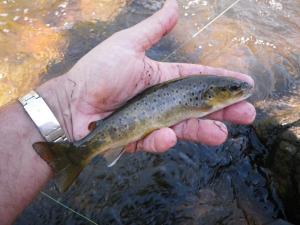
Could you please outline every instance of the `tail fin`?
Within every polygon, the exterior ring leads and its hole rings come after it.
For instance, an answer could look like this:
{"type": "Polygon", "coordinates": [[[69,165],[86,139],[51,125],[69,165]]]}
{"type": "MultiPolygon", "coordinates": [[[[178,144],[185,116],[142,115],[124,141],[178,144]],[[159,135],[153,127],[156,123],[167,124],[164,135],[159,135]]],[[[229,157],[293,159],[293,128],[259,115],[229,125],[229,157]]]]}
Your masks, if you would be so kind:
{"type": "Polygon", "coordinates": [[[56,181],[59,191],[63,192],[68,189],[87,163],[87,153],[88,149],[81,148],[79,149],[70,143],[66,142],[67,143],[56,143],[38,142],[33,144],[33,147],[40,156],[51,166],[55,173],[56,177],[56,181]]]}

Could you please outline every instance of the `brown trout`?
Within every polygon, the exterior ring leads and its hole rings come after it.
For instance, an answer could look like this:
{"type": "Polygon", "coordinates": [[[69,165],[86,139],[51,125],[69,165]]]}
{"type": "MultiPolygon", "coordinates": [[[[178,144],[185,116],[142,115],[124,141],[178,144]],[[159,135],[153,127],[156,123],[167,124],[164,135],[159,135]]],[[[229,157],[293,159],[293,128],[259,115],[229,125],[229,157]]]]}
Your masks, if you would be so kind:
{"type": "Polygon", "coordinates": [[[48,162],[56,174],[58,187],[60,191],[66,191],[81,171],[96,155],[102,155],[106,160],[109,166],[114,165],[124,151],[124,147],[130,143],[139,140],[155,130],[164,127],[168,127],[189,118],[198,118],[204,116],[247,98],[253,93],[253,87],[246,82],[236,79],[227,77],[208,75],[195,75],[169,81],[150,87],[134,97],[108,117],[102,120],[97,121],[94,130],[81,140],[71,143],[67,142],[57,143],[38,142],[33,144],[34,148],[41,157],[48,162]]]}

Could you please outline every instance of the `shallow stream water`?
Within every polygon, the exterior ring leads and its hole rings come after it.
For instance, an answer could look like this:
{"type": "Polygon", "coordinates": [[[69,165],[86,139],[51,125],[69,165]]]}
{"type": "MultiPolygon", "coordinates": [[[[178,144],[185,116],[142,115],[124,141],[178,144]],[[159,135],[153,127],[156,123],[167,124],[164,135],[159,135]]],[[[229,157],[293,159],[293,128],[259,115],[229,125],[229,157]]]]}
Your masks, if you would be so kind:
{"type": "MultiPolygon", "coordinates": [[[[296,223],[295,217],[289,216],[277,195],[273,183],[271,172],[260,163],[269,151],[260,143],[252,127],[232,127],[230,139],[221,148],[209,148],[205,146],[188,143],[180,143],[168,153],[158,156],[141,153],[125,157],[112,169],[105,168],[100,158],[94,161],[84,172],[73,188],[65,194],[58,194],[51,183],[31,206],[18,218],[16,224],[192,224],[276,224],[285,224],[278,219],[289,219],[296,223]],[[84,218],[53,201],[49,197],[58,201],[88,218],[84,218]]],[[[300,118],[299,108],[300,62],[300,2],[296,0],[216,0],[212,1],[196,0],[180,0],[180,20],[175,29],[147,53],[152,58],[165,61],[182,61],[226,68],[250,74],[256,80],[256,91],[251,100],[259,109],[258,121],[275,114],[281,122],[291,122],[300,118]]],[[[56,0],[18,1],[0,0],[0,106],[27,92],[43,81],[64,73],[82,56],[92,48],[116,31],[128,27],[149,16],[162,6],[163,1],[155,0],[76,0],[62,1],[56,0]]]]}

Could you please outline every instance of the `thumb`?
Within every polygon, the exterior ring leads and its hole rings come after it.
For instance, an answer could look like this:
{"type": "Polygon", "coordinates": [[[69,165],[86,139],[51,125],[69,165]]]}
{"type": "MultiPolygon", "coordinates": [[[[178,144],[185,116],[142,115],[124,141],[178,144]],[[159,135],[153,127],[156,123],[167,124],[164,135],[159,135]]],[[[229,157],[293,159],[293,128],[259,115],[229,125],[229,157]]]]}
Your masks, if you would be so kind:
{"type": "Polygon", "coordinates": [[[125,30],[128,42],[131,42],[133,48],[137,48],[138,51],[144,51],[148,49],[153,45],[159,41],[164,35],[171,31],[176,24],[178,19],[178,6],[176,0],[167,0],[164,5],[162,9],[161,9],[150,17],[137,24],[132,27],[125,30]]]}

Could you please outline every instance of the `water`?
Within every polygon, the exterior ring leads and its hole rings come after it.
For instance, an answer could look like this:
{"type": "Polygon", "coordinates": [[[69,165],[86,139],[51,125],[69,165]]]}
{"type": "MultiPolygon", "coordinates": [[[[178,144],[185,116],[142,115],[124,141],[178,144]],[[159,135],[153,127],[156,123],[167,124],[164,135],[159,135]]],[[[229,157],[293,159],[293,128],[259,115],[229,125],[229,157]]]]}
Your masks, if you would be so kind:
{"type": "MultiPolygon", "coordinates": [[[[67,194],[59,195],[50,184],[45,192],[99,224],[217,224],[265,224],[285,216],[268,171],[258,162],[269,152],[258,141],[252,128],[235,127],[231,129],[232,137],[224,146],[216,149],[208,149],[204,146],[182,143],[168,153],[161,156],[155,156],[142,153],[126,157],[113,169],[105,169],[99,159],[85,170],[75,186],[67,194]]],[[[236,1],[230,0],[209,1],[199,0],[188,1],[180,0],[180,20],[174,31],[146,53],[152,58],[162,60],[190,62],[230,69],[250,74],[256,80],[256,91],[252,99],[260,111],[259,119],[275,114],[281,123],[299,119],[299,102],[300,48],[298,43],[300,39],[300,2],[296,0],[242,0],[203,30],[201,29],[236,1]]],[[[115,0],[26,1],[8,1],[0,1],[0,106],[25,93],[42,81],[64,73],[84,54],[114,32],[132,25],[152,14],[162,6],[162,1],[148,0],[133,1],[115,0]]],[[[88,224],[87,220],[63,208],[44,195],[40,195],[37,200],[21,215],[16,224],[88,224]]]]}
{"type": "Polygon", "coordinates": [[[160,155],[141,153],[124,157],[115,167],[109,169],[102,164],[100,159],[94,161],[83,173],[72,188],[64,195],[57,193],[51,183],[46,192],[51,196],[84,215],[94,222],[90,222],[68,210],[62,210],[61,206],[56,204],[43,195],[39,196],[38,200],[28,208],[18,220],[17,224],[25,224],[33,220],[36,224],[165,224],[267,224],[284,215],[276,194],[268,191],[267,187],[271,187],[267,172],[262,170],[254,161],[257,157],[261,157],[265,150],[259,143],[256,138],[249,139],[248,137],[254,135],[253,130],[245,127],[237,127],[226,144],[220,148],[208,148],[204,146],[182,142],[166,154],[160,155]]]}
{"type": "MultiPolygon", "coordinates": [[[[27,92],[38,84],[42,76],[46,74],[48,70],[54,64],[60,63],[62,60],[66,59],[65,54],[68,48],[70,40],[69,30],[76,24],[84,22],[90,23],[97,21],[103,21],[108,23],[117,15],[119,11],[125,4],[126,0],[107,1],[103,0],[93,1],[89,0],[73,1],[40,0],[36,1],[6,1],[0,1],[0,45],[1,49],[0,58],[0,106],[27,92]]],[[[91,38],[91,33],[87,35],[91,38]]],[[[81,50],[79,55],[83,55],[81,50]]]]}
{"type": "MultiPolygon", "coordinates": [[[[295,0],[284,1],[274,0],[264,1],[242,0],[195,37],[191,38],[235,1],[229,0],[213,1],[195,0],[191,1],[180,0],[180,19],[178,25],[165,41],[148,54],[154,58],[161,60],[166,59],[174,61],[178,60],[225,68],[248,73],[256,80],[257,88],[256,95],[253,100],[264,100],[271,96],[297,94],[297,88],[299,84],[299,62],[300,48],[297,44],[300,37],[299,30],[299,2],[295,0]],[[187,43],[173,54],[169,55],[183,43],[187,43]]],[[[162,6],[162,1],[97,0],[47,1],[40,0],[33,4],[27,1],[0,1],[0,44],[2,50],[0,54],[0,80],[1,84],[0,97],[0,105],[4,104],[29,90],[38,84],[43,75],[51,73],[49,77],[63,73],[85,53],[106,37],[114,32],[132,25],[150,15],[162,6]]]]}

